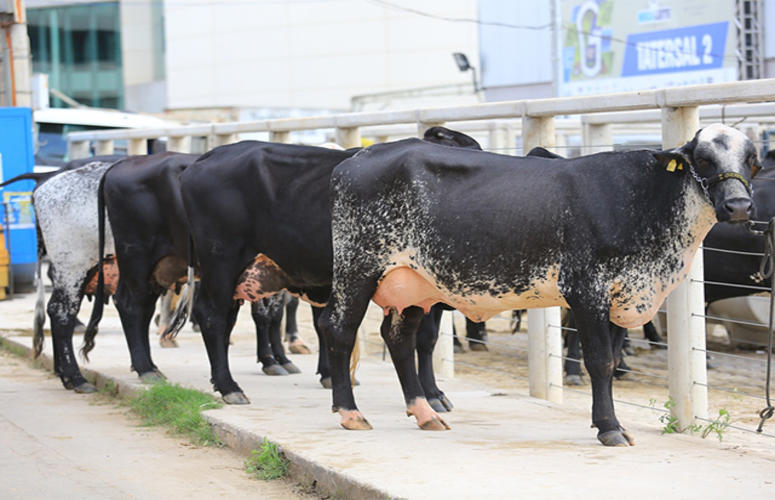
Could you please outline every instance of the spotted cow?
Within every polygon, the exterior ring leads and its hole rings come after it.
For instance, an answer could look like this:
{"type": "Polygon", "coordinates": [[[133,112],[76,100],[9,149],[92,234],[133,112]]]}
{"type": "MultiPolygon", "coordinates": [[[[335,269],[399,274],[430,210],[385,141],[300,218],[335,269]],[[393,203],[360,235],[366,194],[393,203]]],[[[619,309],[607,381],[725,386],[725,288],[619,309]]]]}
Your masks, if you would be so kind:
{"type": "Polygon", "coordinates": [[[637,327],[650,319],[664,299],[684,277],[698,247],[716,220],[738,222],[749,220],[752,206],[749,183],[757,156],[752,142],[738,130],[718,124],[700,130],[689,144],[667,151],[608,152],[571,159],[509,156],[450,149],[414,140],[371,146],[338,165],[332,174],[331,189],[334,272],[331,297],[318,322],[327,339],[332,370],[333,406],[346,429],[367,429],[371,427],[357,408],[347,376],[347,361],[360,323],[370,299],[384,309],[387,320],[385,338],[403,388],[407,409],[424,429],[445,429],[447,424],[426,404],[410,353],[416,324],[433,303],[443,302],[480,322],[504,310],[556,306],[571,307],[575,312],[593,390],[592,420],[602,444],[625,446],[634,442],[615,417],[611,388],[614,360],[623,338],[609,336],[609,320],[622,327],[637,327]]]}

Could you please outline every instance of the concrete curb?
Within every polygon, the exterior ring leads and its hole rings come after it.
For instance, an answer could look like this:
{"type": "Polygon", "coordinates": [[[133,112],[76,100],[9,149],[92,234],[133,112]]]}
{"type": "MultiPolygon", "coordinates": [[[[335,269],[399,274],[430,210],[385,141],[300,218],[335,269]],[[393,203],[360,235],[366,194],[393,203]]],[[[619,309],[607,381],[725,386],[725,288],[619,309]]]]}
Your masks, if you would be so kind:
{"type": "MultiPolygon", "coordinates": [[[[380,499],[393,498],[390,494],[342,473],[320,465],[290,450],[280,443],[275,443],[290,463],[288,477],[292,480],[311,489],[321,496],[336,498],[380,499]]],[[[203,416],[223,443],[241,456],[249,457],[252,451],[259,448],[266,439],[265,437],[235,426],[224,421],[217,416],[217,410],[211,410],[203,413],[203,416]]],[[[81,372],[92,384],[101,389],[107,387],[115,388],[117,394],[123,396],[131,395],[143,389],[144,385],[139,382],[135,384],[125,382],[92,369],[81,366],[81,372]]],[[[32,348],[28,346],[0,335],[0,347],[12,353],[26,357],[35,366],[53,372],[53,359],[45,353],[34,359],[32,348]]]]}

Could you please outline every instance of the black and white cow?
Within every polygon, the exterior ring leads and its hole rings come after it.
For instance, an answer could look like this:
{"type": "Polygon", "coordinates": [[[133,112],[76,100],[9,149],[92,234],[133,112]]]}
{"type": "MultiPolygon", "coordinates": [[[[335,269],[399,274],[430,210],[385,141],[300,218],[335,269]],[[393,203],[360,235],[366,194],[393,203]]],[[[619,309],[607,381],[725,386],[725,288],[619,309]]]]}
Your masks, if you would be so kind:
{"type": "MultiPolygon", "coordinates": [[[[38,231],[38,297],[35,310],[34,347],[36,355],[41,352],[43,340],[43,281],[40,273],[42,256],[48,255],[53,271],[53,290],[47,306],[47,311],[50,319],[54,358],[54,370],[66,388],[81,392],[93,392],[97,389],[83,377],[78,366],[72,344],[72,336],[80,306],[84,295],[94,295],[96,291],[92,278],[96,273],[98,244],[97,237],[97,192],[101,177],[113,162],[94,161],[72,170],[66,170],[46,178],[33,192],[33,201],[38,231]]],[[[113,253],[113,241],[109,230],[104,245],[109,252],[113,253]]],[[[108,297],[96,295],[95,305],[100,303],[108,297]]]]}
{"type": "Polygon", "coordinates": [[[340,413],[342,426],[349,429],[371,428],[356,406],[346,369],[358,326],[371,299],[383,309],[390,320],[385,338],[402,384],[408,411],[434,429],[447,427],[425,401],[411,355],[415,325],[434,302],[445,302],[477,322],[504,310],[562,305],[574,309],[593,387],[592,420],[604,445],[634,444],[615,416],[611,390],[614,361],[623,337],[610,338],[608,320],[622,327],[635,327],[649,320],[667,295],[683,280],[696,250],[716,220],[739,222],[748,220],[753,206],[748,185],[757,156],[754,146],[740,131],[721,125],[712,125],[698,132],[691,142],[670,151],[608,152],[573,159],[517,157],[449,149],[415,140],[372,146],[340,164],[332,174],[332,226],[334,250],[334,274],[331,298],[319,321],[328,342],[333,384],[333,409],[340,413]]]}
{"type": "MultiPolygon", "coordinates": [[[[333,168],[358,150],[339,151],[316,147],[245,141],[216,148],[202,156],[181,174],[181,190],[201,275],[201,287],[194,310],[208,351],[214,388],[221,393],[225,402],[232,404],[250,403],[231,375],[228,364],[228,340],[241,301],[258,301],[284,289],[312,304],[315,323],[330,294],[332,265],[329,199],[329,182],[333,168]]],[[[426,131],[425,140],[458,146],[478,143],[468,136],[440,127],[426,131]]],[[[323,386],[328,386],[330,380],[325,339],[318,334],[320,348],[318,368],[323,386]]],[[[435,385],[426,389],[430,397],[440,401],[443,394],[435,385]]],[[[432,352],[418,354],[430,356],[432,352]]]]}

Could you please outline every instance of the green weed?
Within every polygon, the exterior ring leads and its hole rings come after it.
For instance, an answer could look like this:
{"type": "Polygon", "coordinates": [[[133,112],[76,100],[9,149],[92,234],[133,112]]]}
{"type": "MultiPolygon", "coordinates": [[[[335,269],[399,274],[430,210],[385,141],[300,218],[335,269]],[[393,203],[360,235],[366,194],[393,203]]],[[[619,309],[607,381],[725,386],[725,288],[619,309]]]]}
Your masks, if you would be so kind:
{"type": "Polygon", "coordinates": [[[719,409],[719,415],[711,422],[704,427],[702,431],[702,438],[705,438],[712,433],[716,434],[720,442],[722,441],[724,432],[730,426],[730,414],[725,408],[719,409]]]}
{"type": "Polygon", "coordinates": [[[148,389],[130,397],[128,401],[128,405],[132,411],[140,416],[144,424],[150,426],[160,425],[169,427],[174,433],[187,436],[195,443],[201,445],[223,445],[201,414],[203,410],[218,408],[222,406],[213,396],[191,389],[184,388],[178,385],[172,385],[165,382],[160,382],[148,389]]]}
{"type": "Polygon", "coordinates": [[[283,457],[276,444],[264,440],[260,450],[251,450],[251,456],[245,460],[245,467],[246,471],[260,479],[267,480],[277,479],[286,476],[288,471],[289,462],[283,457]]]}

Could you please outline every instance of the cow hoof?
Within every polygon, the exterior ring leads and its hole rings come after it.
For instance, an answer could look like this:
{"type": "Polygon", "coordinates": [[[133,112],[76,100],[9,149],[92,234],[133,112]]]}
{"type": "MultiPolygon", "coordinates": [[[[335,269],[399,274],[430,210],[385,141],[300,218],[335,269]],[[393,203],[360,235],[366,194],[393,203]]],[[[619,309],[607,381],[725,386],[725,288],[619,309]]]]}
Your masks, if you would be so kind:
{"type": "Polygon", "coordinates": [[[432,409],[438,413],[448,412],[446,408],[438,398],[432,398],[427,400],[432,409]]]}
{"type": "Polygon", "coordinates": [[[444,393],[439,396],[439,399],[447,411],[452,411],[454,407],[454,406],[444,393]]]}
{"type": "Polygon", "coordinates": [[[301,371],[296,365],[289,361],[290,362],[281,365],[288,373],[289,374],[296,374],[301,373],[301,371]]]}
{"type": "Polygon", "coordinates": [[[465,352],[462,346],[463,345],[454,345],[454,349],[453,349],[455,354],[460,354],[465,352]]]}
{"type": "Polygon", "coordinates": [[[584,385],[583,378],[579,375],[566,375],[565,380],[565,384],[571,386],[580,386],[584,385]]]}
{"type": "Polygon", "coordinates": [[[264,365],[261,370],[267,375],[272,376],[276,376],[289,375],[289,373],[284,367],[280,365],[275,363],[270,365],[264,365]]]}
{"type": "Polygon", "coordinates": [[[178,343],[177,342],[174,338],[161,336],[163,337],[160,337],[159,343],[162,348],[175,348],[179,347],[178,343]]]}
{"type": "Polygon", "coordinates": [[[141,382],[147,384],[153,384],[166,381],[166,377],[158,370],[153,370],[139,375],[141,382]]]}
{"type": "Polygon", "coordinates": [[[437,416],[425,422],[421,423],[418,422],[418,426],[423,430],[439,431],[450,430],[451,428],[442,418],[437,416]]]}
{"type": "Polygon", "coordinates": [[[341,421],[340,423],[343,428],[350,430],[370,430],[373,428],[358,410],[338,410],[341,417],[341,421]]]}
{"type": "Polygon", "coordinates": [[[288,345],[288,348],[291,353],[298,354],[310,354],[312,353],[309,347],[300,339],[296,339],[288,345]]]}
{"type": "Polygon", "coordinates": [[[222,397],[224,403],[232,405],[243,405],[250,404],[250,400],[246,397],[244,393],[239,391],[227,394],[222,397]]]}
{"type": "Polygon", "coordinates": [[[488,351],[488,348],[486,344],[482,343],[470,343],[469,346],[469,350],[474,351],[488,351]]]}
{"type": "Polygon", "coordinates": [[[622,429],[623,430],[613,430],[597,434],[598,439],[603,445],[621,447],[634,446],[635,442],[633,437],[626,431],[622,429]]]}
{"type": "Polygon", "coordinates": [[[81,394],[88,394],[98,392],[98,390],[95,386],[90,383],[85,382],[78,385],[73,388],[74,392],[81,394]]]}
{"type": "Polygon", "coordinates": [[[407,416],[414,416],[419,427],[424,430],[449,430],[450,428],[448,424],[432,409],[428,401],[423,398],[415,398],[407,407],[407,416]]]}
{"type": "Polygon", "coordinates": [[[331,377],[323,377],[320,379],[320,383],[324,388],[328,389],[332,389],[332,381],[331,377]]]}

